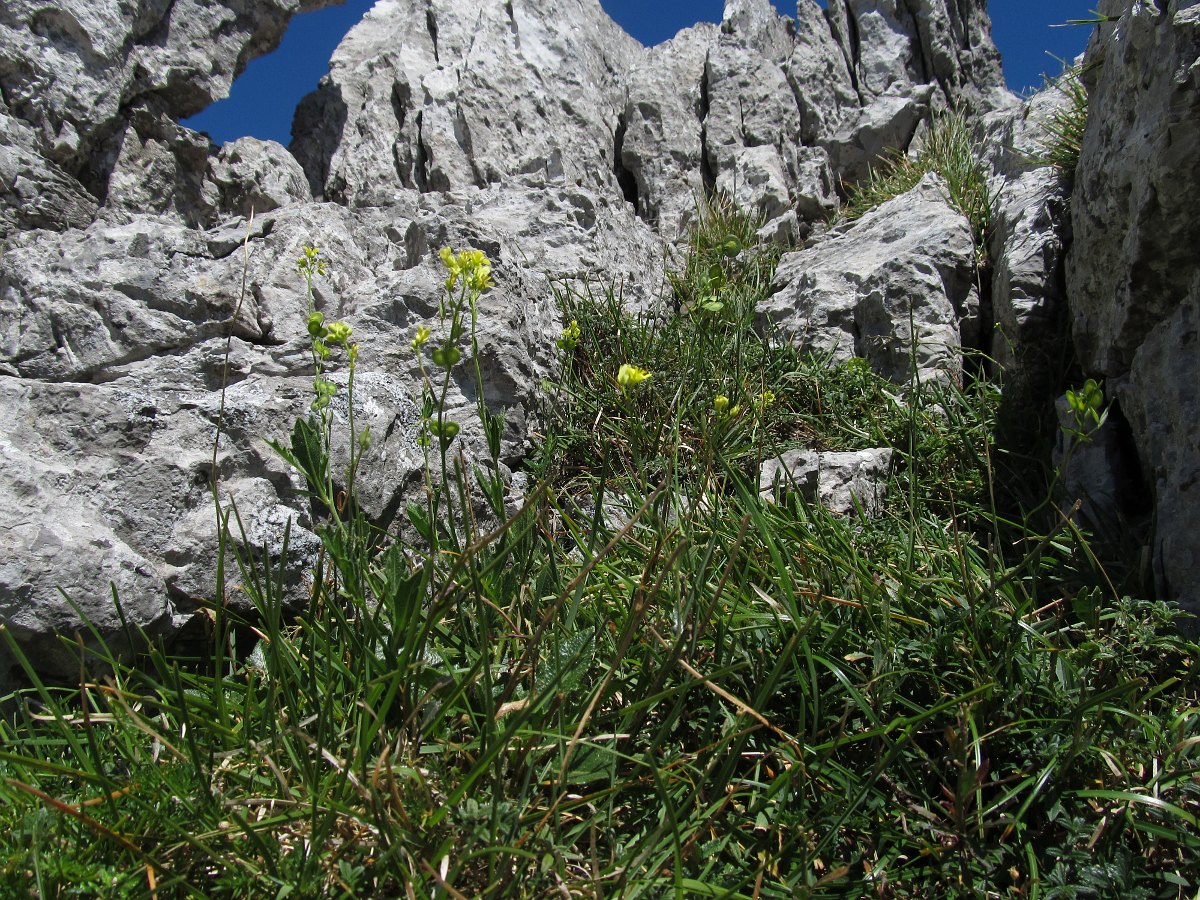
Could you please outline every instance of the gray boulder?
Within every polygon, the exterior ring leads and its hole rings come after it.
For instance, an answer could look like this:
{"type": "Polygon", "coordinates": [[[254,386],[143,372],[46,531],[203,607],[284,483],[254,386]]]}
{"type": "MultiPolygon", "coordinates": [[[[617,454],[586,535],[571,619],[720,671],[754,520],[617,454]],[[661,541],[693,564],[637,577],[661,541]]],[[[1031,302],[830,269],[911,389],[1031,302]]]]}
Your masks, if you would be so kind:
{"type": "Polygon", "coordinates": [[[758,307],[759,328],[776,328],[799,348],[828,358],[834,364],[856,356],[866,358],[876,372],[900,384],[910,381],[915,353],[917,374],[922,380],[945,376],[957,378],[961,371],[960,346],[974,341],[978,327],[978,293],[974,284],[975,254],[969,222],[946,203],[944,181],[928,174],[913,190],[882,205],[802,251],[783,255],[776,273],[772,296],[758,307]]]}
{"type": "Polygon", "coordinates": [[[283,146],[275,142],[244,137],[224,145],[211,162],[210,178],[220,191],[220,209],[227,215],[249,217],[253,214],[263,214],[285,206],[310,202],[312,198],[310,187],[302,167],[283,146]]]}
{"type": "Polygon", "coordinates": [[[874,448],[865,450],[842,452],[826,452],[811,450],[792,450],[777,458],[764,461],[760,469],[759,482],[760,495],[769,500],[781,493],[795,492],[810,502],[818,502],[836,515],[855,515],[860,509],[866,518],[877,518],[883,511],[893,454],[891,448],[874,448]]]}
{"type": "Polygon", "coordinates": [[[856,182],[866,179],[872,166],[876,166],[898,151],[909,148],[921,124],[926,121],[930,112],[929,101],[931,90],[927,87],[904,96],[886,96],[875,98],[849,118],[843,128],[830,137],[826,143],[834,167],[846,182],[856,182]]]}

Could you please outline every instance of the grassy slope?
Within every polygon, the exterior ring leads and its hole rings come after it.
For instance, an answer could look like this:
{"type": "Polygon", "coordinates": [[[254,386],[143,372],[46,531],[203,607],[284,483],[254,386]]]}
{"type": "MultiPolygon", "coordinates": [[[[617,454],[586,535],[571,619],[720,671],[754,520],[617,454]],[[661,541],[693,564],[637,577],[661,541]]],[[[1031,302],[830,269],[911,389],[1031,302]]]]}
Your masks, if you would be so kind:
{"type": "Polygon", "coordinates": [[[1170,609],[1114,591],[1080,530],[1056,512],[1013,522],[994,513],[996,384],[921,386],[906,401],[859,364],[832,368],[751,330],[754,305],[767,289],[777,252],[754,246],[754,223],[723,207],[706,217],[674,285],[680,313],[631,321],[611,295],[563,286],[564,320],[579,326],[564,342],[562,373],[544,412],[545,433],[525,509],[486,536],[450,459],[431,486],[442,506],[412,515],[435,549],[401,545],[357,518],[332,516],[322,535],[326,551],[308,613],[285,618],[271,573],[244,559],[238,582],[259,608],[263,645],[243,664],[231,657],[228,616],[216,612],[213,658],[181,661],[162,652],[107,679],[29,692],[0,727],[0,892],[7,896],[681,896],[1189,896],[1195,893],[1200,795],[1194,646],[1175,635],[1170,609]],[[873,522],[839,518],[790,497],[764,504],[754,483],[758,461],[794,445],[840,449],[886,445],[898,450],[885,517],[873,522]],[[615,381],[620,362],[650,369],[651,379],[623,389],[615,381]]]}

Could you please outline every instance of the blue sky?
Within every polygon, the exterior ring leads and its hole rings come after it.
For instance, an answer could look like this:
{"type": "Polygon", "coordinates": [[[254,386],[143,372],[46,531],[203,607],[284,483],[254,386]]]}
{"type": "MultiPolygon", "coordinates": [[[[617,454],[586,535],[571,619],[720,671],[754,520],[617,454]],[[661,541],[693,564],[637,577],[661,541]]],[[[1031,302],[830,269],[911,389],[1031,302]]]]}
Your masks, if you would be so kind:
{"type": "MultiPolygon", "coordinates": [[[[235,83],[230,98],[213,105],[184,124],[207,133],[219,144],[246,135],[289,143],[292,114],[300,99],[317,86],[340,39],[373,5],[375,0],[347,0],[346,4],[295,17],[277,51],[251,62],[235,83]]],[[[994,0],[989,5],[995,42],[1003,54],[1005,73],[1010,87],[1020,93],[1041,85],[1043,73],[1057,74],[1062,69],[1057,59],[1071,59],[1084,49],[1090,27],[1050,27],[1070,20],[1087,18],[1097,0],[994,0]]],[[[697,21],[721,21],[723,0],[601,0],[603,7],[624,28],[645,44],[657,44],[697,21]]],[[[771,0],[782,13],[794,14],[795,2],[771,0]]]]}

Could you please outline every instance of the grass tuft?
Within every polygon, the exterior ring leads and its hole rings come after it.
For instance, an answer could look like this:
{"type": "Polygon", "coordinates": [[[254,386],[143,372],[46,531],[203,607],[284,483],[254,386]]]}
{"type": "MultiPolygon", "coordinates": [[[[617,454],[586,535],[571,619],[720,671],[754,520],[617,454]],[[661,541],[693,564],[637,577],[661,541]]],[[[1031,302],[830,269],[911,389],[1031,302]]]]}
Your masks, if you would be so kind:
{"type": "Polygon", "coordinates": [[[848,198],[839,211],[838,218],[843,221],[853,221],[879,205],[911,190],[928,173],[935,172],[945,180],[948,190],[948,202],[970,221],[976,246],[985,252],[993,214],[993,198],[989,185],[988,172],[966,119],[961,113],[949,112],[934,120],[915,156],[896,152],[878,166],[871,168],[865,181],[850,187],[848,198]]]}
{"type": "Polygon", "coordinates": [[[1081,79],[1082,70],[1076,65],[1066,69],[1060,77],[1053,82],[1053,87],[1064,95],[1067,101],[1065,106],[1057,108],[1043,124],[1046,134],[1042,142],[1043,154],[1039,161],[1054,167],[1067,179],[1073,179],[1078,166],[1088,117],[1088,97],[1087,90],[1081,79]]]}

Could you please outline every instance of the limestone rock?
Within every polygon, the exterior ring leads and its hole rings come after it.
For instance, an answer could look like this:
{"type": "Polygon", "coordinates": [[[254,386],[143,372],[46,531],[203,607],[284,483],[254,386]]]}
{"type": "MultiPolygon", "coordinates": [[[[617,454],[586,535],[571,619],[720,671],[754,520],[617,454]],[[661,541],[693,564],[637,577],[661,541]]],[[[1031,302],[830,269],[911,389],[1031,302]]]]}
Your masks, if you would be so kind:
{"type": "Polygon", "coordinates": [[[1073,303],[1075,340],[1088,369],[1108,375],[1125,373],[1144,337],[1170,315],[1188,291],[1200,238],[1200,177],[1200,85],[1196,62],[1200,54],[1200,8],[1172,1],[1165,14],[1139,3],[1131,3],[1118,22],[1102,26],[1087,55],[1093,113],[1089,120],[1072,200],[1075,243],[1068,260],[1068,276],[1073,303]]]}
{"type": "Polygon", "coordinates": [[[1016,99],[1004,86],[1000,58],[990,38],[990,24],[984,3],[957,3],[950,0],[834,0],[827,5],[833,34],[846,53],[851,75],[864,104],[874,97],[904,95],[923,83],[936,86],[936,108],[961,108],[978,113],[1015,104],[1016,99]]]}
{"type": "Polygon", "coordinates": [[[247,2],[191,0],[140,0],[130,3],[59,0],[51,5],[36,0],[8,0],[0,11],[0,42],[5,48],[5,64],[0,71],[0,89],[13,115],[35,128],[41,153],[75,175],[90,162],[91,154],[123,118],[123,110],[139,98],[154,96],[174,118],[185,118],[224,96],[248,60],[276,47],[293,13],[329,5],[325,0],[251,0],[247,2]]]}
{"type": "Polygon", "coordinates": [[[221,191],[220,207],[225,214],[248,217],[253,213],[263,214],[285,206],[310,202],[312,198],[310,189],[305,173],[293,156],[282,146],[272,141],[263,141],[250,137],[244,137],[223,146],[211,164],[211,178],[221,191]]]}
{"type": "Polygon", "coordinates": [[[735,36],[742,46],[755,48],[756,53],[779,67],[793,55],[795,44],[795,28],[793,22],[779,14],[769,0],[725,0],[721,28],[722,34],[735,36]]]}
{"type": "Polygon", "coordinates": [[[825,143],[857,117],[862,101],[847,67],[847,56],[843,47],[835,40],[824,12],[813,0],[799,0],[797,7],[796,45],[786,63],[785,72],[800,111],[803,142],[809,146],[825,143]]]}
{"type": "Polygon", "coordinates": [[[705,158],[703,124],[706,114],[705,69],[709,48],[717,40],[717,27],[702,23],[645,53],[641,62],[630,70],[626,82],[626,105],[617,126],[618,164],[625,194],[635,191],[638,214],[656,225],[660,233],[669,240],[682,237],[696,213],[696,198],[706,196],[705,174],[712,180],[705,158]]]}
{"type": "Polygon", "coordinates": [[[764,461],[760,470],[759,491],[765,498],[770,499],[778,492],[797,492],[808,501],[819,502],[836,515],[854,515],[860,509],[867,518],[876,518],[882,513],[893,454],[891,448],[875,448],[866,450],[843,452],[825,452],[810,450],[792,450],[777,458],[764,461]]]}
{"type": "Polygon", "coordinates": [[[97,155],[100,167],[109,173],[104,205],[108,220],[129,219],[145,213],[168,217],[191,228],[204,228],[216,223],[220,197],[219,190],[208,177],[209,158],[213,149],[207,136],[181,126],[155,103],[137,103],[128,111],[127,117],[97,155]]]}
{"type": "Polygon", "coordinates": [[[795,204],[798,193],[806,197],[805,212],[810,219],[834,207],[833,179],[823,150],[801,147],[801,116],[782,67],[768,58],[747,51],[740,43],[741,35],[723,35],[709,53],[705,73],[709,111],[704,121],[706,162],[715,176],[716,188],[736,201],[738,205],[770,220],[783,214],[795,204]]]}
{"type": "Polygon", "coordinates": [[[466,6],[446,0],[387,0],[376,5],[338,47],[322,85],[297,111],[292,149],[305,167],[316,195],[359,206],[388,203],[398,189],[443,190],[490,185],[516,175],[531,174],[609,190],[615,188],[614,127],[624,100],[616,76],[644,51],[605,15],[597,2],[570,0],[534,4],[527,0],[466,6]]]}
{"type": "Polygon", "coordinates": [[[910,380],[914,336],[910,328],[910,312],[915,329],[917,369],[922,380],[942,374],[957,378],[961,365],[958,350],[963,345],[962,324],[976,320],[979,300],[974,285],[974,250],[969,222],[944,200],[944,182],[929,174],[910,192],[892,200],[800,252],[785,255],[779,263],[772,296],[759,307],[760,328],[777,327],[800,348],[842,363],[854,356],[865,357],[875,371],[899,383],[910,380]]]}
{"type": "MultiPolygon", "coordinates": [[[[803,219],[815,219],[833,208],[837,178],[856,178],[885,151],[904,150],[937,91],[940,106],[961,102],[983,111],[1008,102],[987,30],[986,15],[972,3],[949,10],[939,1],[897,20],[883,47],[870,51],[881,61],[903,46],[905,81],[888,94],[860,91],[848,64],[852,40],[810,0],[800,5],[795,23],[778,15],[767,0],[729,0],[720,29],[698,25],[658,48],[640,48],[607,18],[595,0],[542,4],[489,2],[470,10],[446,1],[389,0],[376,6],[339,47],[323,85],[297,110],[292,148],[309,176],[315,196],[357,205],[387,205],[398,190],[446,191],[529,175],[625,197],[643,218],[677,232],[699,192],[720,189],[768,219],[794,211],[803,219]]],[[[874,11],[854,9],[842,24],[875,19],[874,11]]]]}
{"type": "MultiPolygon", "coordinates": [[[[8,379],[0,435],[7,459],[0,480],[5,496],[21,499],[0,509],[0,552],[6,562],[0,569],[0,615],[46,677],[68,678],[79,669],[58,636],[90,635],[69,603],[74,602],[116,652],[132,649],[113,600],[114,589],[128,622],[151,635],[171,635],[195,608],[194,598],[214,596],[216,517],[206,486],[213,451],[215,395],[178,389],[173,397],[128,384],[59,384],[8,379]],[[197,519],[207,524],[202,530],[191,526],[197,519]]],[[[280,487],[289,487],[287,476],[276,467],[272,480],[265,480],[249,434],[232,426],[222,444],[221,463],[251,470],[222,488],[234,487],[241,517],[259,538],[262,515],[279,504],[280,487]],[[241,443],[234,451],[231,435],[241,443]]],[[[299,582],[314,553],[294,552],[290,557],[290,575],[299,582]]],[[[296,512],[292,539],[298,552],[306,548],[302,513],[296,512]]],[[[229,420],[253,421],[234,398],[229,406],[229,420]]],[[[271,550],[278,564],[280,534],[271,550]]],[[[299,508],[295,491],[283,492],[299,508]]]]}
{"type": "MultiPolygon", "coordinates": [[[[94,224],[85,230],[56,233],[34,233],[4,254],[0,271],[0,360],[21,377],[58,381],[85,381],[126,363],[179,351],[199,339],[221,333],[221,325],[238,307],[239,260],[228,254],[224,259],[212,259],[203,234],[157,219],[142,219],[126,225],[94,224]]],[[[262,342],[269,333],[257,301],[253,296],[240,309],[234,329],[243,338],[262,342]]]]}
{"type": "Polygon", "coordinates": [[[20,135],[0,155],[0,237],[15,229],[84,227],[93,220],[100,206],[108,205],[118,216],[141,212],[172,213],[187,225],[212,225],[211,204],[216,194],[203,175],[210,147],[206,139],[176,123],[225,95],[249,59],[275,49],[293,13],[327,5],[335,0],[138,0],[131,2],[68,0],[48,4],[34,0],[13,0],[0,7],[0,42],[5,57],[0,69],[0,132],[20,135]],[[43,188],[31,203],[31,182],[43,188]]]}
{"type": "Polygon", "coordinates": [[[979,143],[994,172],[1006,178],[1012,178],[1046,165],[1047,146],[1053,137],[1049,128],[1055,116],[1066,112],[1072,107],[1067,85],[1061,80],[1049,86],[1030,97],[1018,106],[1003,108],[984,115],[979,122],[979,143]]]}
{"type": "Polygon", "coordinates": [[[3,112],[3,101],[0,99],[0,240],[23,229],[44,228],[56,230],[85,227],[93,220],[98,209],[98,202],[78,180],[38,152],[32,131],[28,126],[3,112]]]}
{"type": "Polygon", "coordinates": [[[1030,384],[1043,383],[1063,357],[1063,330],[1058,324],[1065,316],[1066,299],[1063,268],[1070,237],[1068,203],[1062,178],[1055,170],[1045,167],[1026,172],[1003,184],[998,196],[993,223],[991,254],[993,261],[992,301],[996,332],[992,340],[991,357],[1015,379],[1030,384]]]}
{"type": "Polygon", "coordinates": [[[1159,595],[1195,611],[1200,610],[1200,540],[1196,526],[1196,512],[1200,507],[1200,275],[1194,275],[1191,289],[1169,318],[1159,323],[1137,349],[1128,380],[1120,383],[1118,393],[1121,409],[1129,420],[1144,475],[1155,499],[1154,566],[1159,595]]]}
{"type": "MultiPolygon", "coordinates": [[[[437,310],[443,275],[433,247],[481,245],[496,262],[497,288],[485,297],[479,340],[487,403],[510,419],[503,454],[516,461],[527,453],[526,423],[538,406],[541,380],[549,374],[560,324],[545,276],[523,268],[520,246],[505,233],[463,223],[449,206],[423,207],[413,193],[405,222],[400,208],[354,211],[328,204],[291,206],[259,218],[250,234],[246,297],[240,297],[243,228],[199,232],[149,219],[123,225],[94,224],[85,232],[39,233],[6,253],[3,270],[17,277],[4,292],[5,365],[14,376],[0,401],[7,463],[0,480],[4,495],[27,499],[5,508],[0,551],[9,563],[0,582],[0,613],[21,625],[17,636],[31,649],[76,626],[55,598],[56,585],[89,590],[106,635],[113,620],[107,580],[114,580],[134,622],[167,632],[214,591],[215,517],[208,489],[218,425],[221,437],[215,452],[221,501],[238,503],[250,547],[263,548],[278,565],[285,525],[292,521],[287,574],[298,604],[305,595],[304,577],[317,547],[297,476],[264,444],[265,437],[286,440],[293,420],[308,411],[312,379],[305,327],[308,305],[294,262],[304,244],[321,242],[333,269],[314,286],[316,307],[352,325],[362,353],[355,393],[356,424],[374,435],[359,485],[362,507],[380,522],[390,521],[419,481],[425,458],[415,442],[419,421],[420,376],[408,340],[419,323],[440,331],[437,310]],[[228,387],[221,399],[227,325],[233,325],[228,387]]],[[[475,392],[471,360],[457,366],[448,399],[451,416],[463,422],[462,447],[478,457],[482,438],[471,429],[475,392]]],[[[348,411],[344,388],[332,406],[342,449],[334,465],[344,465],[348,411]]],[[[47,657],[47,674],[69,678],[70,671],[47,657]]],[[[332,379],[345,384],[345,371],[334,366],[332,379]]]]}
{"type": "Polygon", "coordinates": [[[1200,243],[1200,79],[1200,5],[1174,0],[1153,5],[1125,0],[1103,0],[1098,11],[1116,18],[1097,27],[1085,58],[1090,114],[1071,203],[1074,239],[1066,264],[1075,344],[1086,373],[1106,379],[1131,427],[1141,464],[1157,501],[1155,560],[1162,596],[1200,610],[1200,583],[1197,579],[1200,533],[1195,526],[1197,438],[1196,248],[1200,243]]]}
{"type": "Polygon", "coordinates": [[[905,96],[887,96],[876,98],[863,107],[837,132],[826,142],[834,169],[848,182],[860,181],[868,176],[870,166],[877,165],[891,154],[909,147],[920,125],[929,114],[930,88],[923,88],[905,96]]]}

